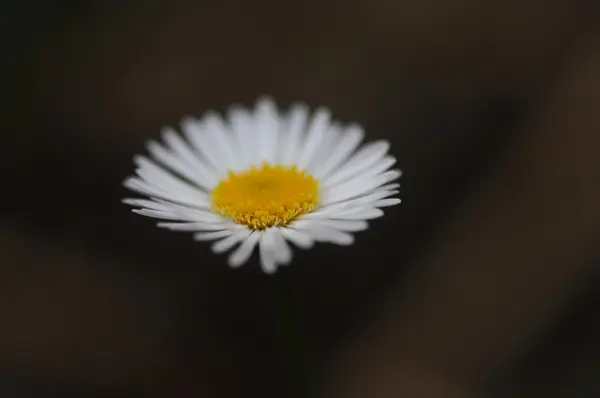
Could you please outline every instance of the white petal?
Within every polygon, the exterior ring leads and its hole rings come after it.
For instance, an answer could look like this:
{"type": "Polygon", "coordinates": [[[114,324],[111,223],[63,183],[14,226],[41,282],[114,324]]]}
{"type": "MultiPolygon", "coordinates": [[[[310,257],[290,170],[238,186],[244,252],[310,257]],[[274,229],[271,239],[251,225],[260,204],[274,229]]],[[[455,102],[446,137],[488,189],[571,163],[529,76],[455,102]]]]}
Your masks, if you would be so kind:
{"type": "Polygon", "coordinates": [[[302,220],[319,221],[325,219],[370,219],[362,217],[357,218],[349,217],[354,214],[369,210],[370,218],[376,218],[382,215],[384,213],[379,209],[375,209],[373,205],[376,201],[369,200],[367,203],[363,204],[357,200],[350,200],[350,201],[328,206],[307,214],[302,217],[302,220]]]}
{"type": "Polygon", "coordinates": [[[369,178],[369,177],[381,174],[390,169],[397,161],[395,157],[388,155],[379,160],[374,164],[367,168],[362,171],[355,176],[351,177],[346,181],[357,178],[369,178]]]}
{"type": "Polygon", "coordinates": [[[261,265],[264,272],[269,273],[274,273],[276,270],[275,245],[275,241],[273,237],[273,232],[271,229],[267,229],[260,235],[259,248],[261,265]]]}
{"type": "Polygon", "coordinates": [[[237,249],[233,251],[228,260],[229,265],[232,267],[237,267],[242,265],[248,260],[252,253],[262,234],[262,232],[254,231],[247,237],[237,249]]]}
{"type": "Polygon", "coordinates": [[[272,164],[275,162],[278,145],[279,119],[276,106],[273,100],[267,97],[263,97],[256,103],[255,128],[257,137],[255,138],[258,142],[260,162],[266,161],[272,164]]]}
{"type": "Polygon", "coordinates": [[[281,164],[288,165],[296,164],[298,158],[299,152],[298,148],[300,148],[304,141],[305,130],[307,121],[308,120],[309,110],[307,106],[302,104],[296,104],[290,109],[285,128],[287,131],[285,144],[282,147],[281,164]]]}
{"type": "Polygon", "coordinates": [[[134,210],[136,213],[152,217],[174,220],[201,222],[222,222],[223,218],[216,214],[208,211],[181,205],[167,201],[156,199],[154,201],[135,199],[123,200],[123,202],[131,205],[143,207],[145,209],[134,210]]]}
{"type": "Polygon", "coordinates": [[[330,215],[334,219],[345,220],[368,220],[377,218],[382,217],[384,213],[381,209],[375,208],[356,208],[348,211],[330,215]]]}
{"type": "Polygon", "coordinates": [[[208,241],[217,239],[225,237],[232,235],[235,231],[235,230],[226,229],[226,230],[215,231],[203,232],[198,232],[193,235],[194,240],[201,241],[208,241]]]}
{"type": "Polygon", "coordinates": [[[177,220],[182,221],[181,217],[173,215],[172,213],[163,211],[144,209],[134,209],[131,211],[137,214],[149,217],[154,218],[169,220],[177,220]]]}
{"type": "Polygon", "coordinates": [[[205,118],[200,120],[189,118],[184,118],[181,122],[181,128],[185,136],[192,144],[194,148],[214,171],[217,177],[218,178],[222,178],[226,173],[228,163],[219,152],[218,146],[215,142],[206,120],[210,120],[211,114],[210,112],[205,118]]]}
{"type": "Polygon", "coordinates": [[[153,185],[164,190],[168,190],[180,195],[196,197],[200,205],[205,206],[209,204],[209,201],[207,193],[198,188],[191,185],[176,177],[157,165],[146,157],[138,155],[134,157],[134,161],[139,167],[136,171],[139,176],[150,185],[153,185]]]}
{"type": "Polygon", "coordinates": [[[196,217],[197,221],[216,222],[224,221],[223,217],[211,211],[207,210],[207,207],[204,208],[187,206],[156,198],[155,201],[163,206],[164,208],[182,215],[187,215],[196,217]]]}
{"type": "Polygon", "coordinates": [[[349,162],[356,162],[358,163],[366,161],[366,159],[374,157],[375,159],[379,159],[385,155],[389,151],[390,145],[389,141],[385,140],[377,140],[366,144],[349,159],[349,162]]]}
{"type": "Polygon", "coordinates": [[[328,129],[331,117],[330,111],[324,108],[318,108],[312,119],[312,121],[307,133],[306,140],[302,147],[297,163],[299,169],[305,169],[318,149],[323,140],[323,136],[328,129]]]}
{"type": "Polygon", "coordinates": [[[237,243],[248,238],[252,232],[248,229],[241,229],[243,230],[238,230],[229,236],[217,242],[212,245],[212,250],[216,253],[222,253],[227,251],[234,247],[237,243]]]}
{"type": "Polygon", "coordinates": [[[384,140],[380,140],[365,145],[357,152],[342,166],[328,178],[323,183],[324,187],[334,186],[340,182],[361,172],[369,168],[382,158],[383,158],[389,149],[390,143],[384,140]]]}
{"type": "Polygon", "coordinates": [[[158,223],[157,226],[163,228],[165,228],[174,231],[183,231],[187,232],[204,231],[221,231],[226,229],[229,230],[236,230],[232,226],[231,222],[210,223],[200,222],[194,223],[158,223]]]}
{"type": "Polygon", "coordinates": [[[232,107],[229,109],[228,116],[229,120],[239,152],[241,166],[245,168],[249,166],[253,160],[254,148],[253,144],[255,140],[253,133],[253,121],[250,113],[245,109],[238,107],[232,107]]]}
{"type": "Polygon", "coordinates": [[[155,210],[143,209],[138,211],[142,214],[141,212],[145,212],[147,214],[143,214],[158,218],[162,218],[170,220],[175,220],[189,222],[194,222],[217,223],[222,221],[217,219],[212,214],[192,213],[187,213],[173,210],[167,213],[163,211],[162,213],[171,215],[167,217],[159,217],[159,215],[154,215],[151,213],[158,213],[155,210]]]}
{"type": "Polygon", "coordinates": [[[376,208],[383,207],[388,207],[396,205],[401,203],[401,199],[397,198],[387,198],[389,199],[385,199],[379,200],[371,204],[374,207],[378,207],[376,208]]]}
{"type": "MultiPolygon", "coordinates": [[[[333,202],[327,202],[327,204],[324,200],[321,204],[322,207],[313,213],[318,213],[323,210],[330,209],[346,209],[359,206],[370,205],[374,202],[378,200],[383,199],[390,196],[398,193],[398,190],[385,190],[377,189],[372,191],[368,192],[363,196],[357,196],[345,199],[343,201],[333,202]]],[[[314,214],[310,213],[307,215],[314,214]]]]}
{"type": "Polygon", "coordinates": [[[306,168],[306,170],[314,176],[314,171],[321,167],[322,164],[330,157],[332,152],[339,144],[340,140],[342,137],[342,129],[339,124],[335,123],[330,126],[328,130],[324,133],[323,139],[316,152],[312,159],[306,168]]]}
{"type": "Polygon", "coordinates": [[[129,189],[134,191],[151,197],[155,196],[160,197],[164,197],[160,195],[165,195],[165,192],[161,189],[149,185],[139,178],[135,177],[129,177],[123,182],[123,186],[129,189]]]}
{"type": "Polygon", "coordinates": [[[151,209],[156,210],[164,210],[164,205],[163,205],[151,200],[143,199],[126,198],[122,200],[122,202],[131,206],[151,209]]]}
{"type": "Polygon", "coordinates": [[[364,131],[359,125],[352,125],[343,134],[337,146],[333,148],[328,158],[319,166],[315,168],[313,175],[317,178],[324,181],[331,172],[349,157],[351,153],[355,150],[362,140],[364,136],[364,131]]]}
{"type": "Polygon", "coordinates": [[[281,235],[298,247],[303,249],[307,249],[311,248],[314,244],[314,240],[308,235],[295,229],[292,225],[286,228],[281,228],[280,231],[281,235]]]}
{"type": "Polygon", "coordinates": [[[351,234],[337,230],[333,228],[327,228],[319,226],[310,229],[307,231],[318,239],[318,240],[344,246],[350,245],[354,242],[354,238],[351,234]]]}
{"type": "Polygon", "coordinates": [[[376,190],[378,191],[382,190],[380,191],[387,190],[385,191],[395,190],[399,188],[401,186],[400,183],[389,183],[391,184],[386,184],[377,188],[376,190]]]}
{"type": "Polygon", "coordinates": [[[151,197],[155,197],[179,203],[197,207],[198,203],[202,203],[202,196],[196,195],[192,196],[176,194],[172,192],[168,192],[160,188],[150,185],[138,178],[131,177],[125,180],[123,184],[126,188],[151,197]]]}
{"type": "Polygon", "coordinates": [[[354,232],[366,230],[368,228],[368,224],[366,221],[359,219],[344,220],[334,219],[323,219],[321,220],[315,220],[315,223],[341,231],[348,232],[354,232]]]}
{"type": "Polygon", "coordinates": [[[350,234],[330,227],[322,226],[308,220],[300,220],[294,224],[294,228],[309,235],[318,241],[324,242],[328,242],[340,245],[349,245],[353,243],[354,237],[350,234]]]}
{"type": "Polygon", "coordinates": [[[291,262],[293,254],[291,249],[285,239],[281,233],[282,228],[273,228],[273,238],[275,242],[275,256],[276,262],[283,265],[287,265],[291,262]]]}
{"type": "Polygon", "coordinates": [[[364,180],[379,175],[383,173],[389,169],[396,163],[396,159],[391,156],[386,156],[374,164],[360,172],[352,176],[347,178],[340,182],[331,185],[326,189],[330,190],[334,190],[335,188],[343,183],[349,183],[354,180],[358,181],[360,179],[364,180]]]}
{"type": "Polygon", "coordinates": [[[213,174],[201,169],[194,169],[187,163],[155,141],[148,141],[147,146],[150,153],[154,158],[165,166],[178,173],[206,190],[210,190],[217,182],[216,178],[213,174]]]}
{"type": "Polygon", "coordinates": [[[359,179],[354,179],[345,183],[343,183],[333,189],[324,191],[323,194],[323,199],[322,203],[327,204],[343,201],[350,198],[360,196],[386,183],[394,180],[400,177],[401,173],[397,170],[392,170],[371,178],[359,179]]]}
{"type": "Polygon", "coordinates": [[[208,204],[207,194],[190,186],[185,186],[183,182],[174,180],[170,176],[171,180],[169,180],[149,169],[145,167],[136,169],[136,174],[146,183],[160,190],[170,193],[179,197],[189,197],[196,196],[198,204],[204,207],[208,204]]]}
{"type": "Polygon", "coordinates": [[[161,135],[163,140],[169,149],[174,153],[183,161],[187,163],[190,167],[194,168],[200,160],[196,155],[191,149],[188,143],[185,142],[173,128],[169,127],[163,127],[161,131],[161,135]]]}
{"type": "Polygon", "coordinates": [[[390,196],[400,192],[397,190],[382,190],[378,189],[367,195],[355,199],[351,199],[347,202],[350,202],[355,205],[362,205],[369,204],[373,202],[390,196]]]}
{"type": "Polygon", "coordinates": [[[192,149],[173,129],[167,127],[163,129],[162,134],[163,139],[167,145],[180,159],[188,164],[192,169],[197,171],[200,174],[206,174],[211,180],[219,180],[214,172],[192,149]]]}
{"type": "Polygon", "coordinates": [[[230,170],[239,170],[244,166],[239,160],[239,154],[232,136],[232,132],[228,128],[219,114],[212,112],[210,112],[204,116],[204,121],[207,132],[206,136],[207,136],[211,143],[211,147],[214,149],[216,157],[220,157],[222,167],[225,171],[230,170]]]}
{"type": "Polygon", "coordinates": [[[175,210],[164,210],[142,209],[133,209],[132,212],[145,216],[167,220],[191,222],[219,222],[200,213],[200,214],[192,212],[187,213],[175,210]]]}

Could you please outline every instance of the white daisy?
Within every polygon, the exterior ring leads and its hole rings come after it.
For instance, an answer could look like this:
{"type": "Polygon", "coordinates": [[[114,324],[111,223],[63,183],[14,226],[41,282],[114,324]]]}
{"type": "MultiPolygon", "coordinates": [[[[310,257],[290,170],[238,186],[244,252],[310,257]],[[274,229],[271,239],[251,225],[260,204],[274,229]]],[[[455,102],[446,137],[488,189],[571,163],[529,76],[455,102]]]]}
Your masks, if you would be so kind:
{"type": "Polygon", "coordinates": [[[286,113],[280,112],[272,100],[265,98],[258,101],[253,111],[233,106],[225,119],[211,111],[199,119],[186,118],[180,123],[185,139],[168,127],[163,132],[164,145],[152,140],[147,145],[151,158],[136,155],[137,175],[123,182],[126,187],[148,197],[148,199],[124,199],[125,203],[137,207],[133,211],[139,214],[165,220],[157,225],[171,230],[193,232],[196,240],[216,241],[211,248],[218,254],[235,248],[228,258],[229,266],[236,267],[246,262],[257,245],[263,271],[273,273],[279,265],[289,264],[293,256],[288,241],[301,248],[309,248],[316,242],[328,242],[347,246],[354,241],[352,233],[368,228],[367,221],[384,215],[380,208],[399,204],[401,199],[391,197],[398,193],[399,184],[392,182],[401,176],[400,170],[390,170],[397,160],[388,154],[389,142],[381,140],[360,146],[364,133],[359,125],[344,126],[331,119],[330,110],[319,108],[311,115],[306,105],[296,104],[286,113]]]}

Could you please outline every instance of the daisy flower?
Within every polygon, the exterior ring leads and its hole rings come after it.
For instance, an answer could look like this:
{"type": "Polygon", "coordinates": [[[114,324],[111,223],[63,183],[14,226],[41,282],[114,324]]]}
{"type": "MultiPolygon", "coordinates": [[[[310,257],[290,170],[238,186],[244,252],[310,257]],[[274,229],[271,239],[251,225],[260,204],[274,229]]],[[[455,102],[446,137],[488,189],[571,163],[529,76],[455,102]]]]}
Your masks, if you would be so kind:
{"type": "Polygon", "coordinates": [[[367,221],[384,215],[381,208],[398,204],[401,200],[395,197],[399,184],[393,182],[401,176],[400,170],[390,170],[397,160],[388,154],[389,142],[381,140],[361,145],[364,135],[362,128],[355,124],[345,126],[332,119],[329,109],[319,107],[311,114],[307,106],[298,103],[285,112],[279,110],[270,98],[258,99],[253,110],[232,106],[225,118],[214,112],[208,112],[200,119],[184,118],[181,123],[183,137],[171,128],[165,128],[162,134],[163,142],[150,141],[147,145],[150,156],[135,156],[136,176],[128,178],[124,183],[125,187],[147,197],[143,199],[124,199],[125,203],[135,207],[135,213],[164,220],[157,225],[171,230],[192,232],[197,241],[215,241],[212,246],[213,252],[220,253],[232,250],[227,261],[232,268],[245,264],[257,246],[262,268],[267,273],[274,273],[278,266],[290,264],[292,257],[290,243],[307,250],[317,241],[349,246],[354,240],[352,233],[369,228],[367,221]]]}

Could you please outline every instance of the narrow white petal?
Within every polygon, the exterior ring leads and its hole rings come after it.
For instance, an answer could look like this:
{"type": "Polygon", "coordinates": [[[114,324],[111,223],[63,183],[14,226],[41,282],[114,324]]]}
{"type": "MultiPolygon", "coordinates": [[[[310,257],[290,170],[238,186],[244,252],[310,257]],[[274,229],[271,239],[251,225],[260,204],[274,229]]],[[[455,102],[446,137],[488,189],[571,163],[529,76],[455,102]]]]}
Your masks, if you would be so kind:
{"type": "Polygon", "coordinates": [[[198,232],[193,235],[194,240],[199,241],[208,241],[215,240],[221,238],[227,237],[231,235],[236,231],[234,230],[227,229],[225,230],[216,231],[202,232],[198,232]]]}
{"type": "Polygon", "coordinates": [[[396,158],[390,155],[387,155],[373,164],[369,167],[363,170],[357,177],[368,177],[378,175],[390,169],[394,165],[396,164],[397,160],[396,158]]]}
{"type": "Polygon", "coordinates": [[[175,194],[172,192],[168,192],[160,188],[150,185],[138,178],[132,177],[126,179],[123,184],[126,188],[151,197],[155,197],[191,206],[198,207],[198,203],[202,203],[202,197],[198,197],[198,195],[189,196],[187,195],[175,194]]]}
{"type": "Polygon", "coordinates": [[[177,221],[200,222],[220,222],[222,221],[213,217],[215,216],[209,213],[207,214],[201,212],[191,211],[184,211],[173,209],[165,209],[161,210],[149,209],[134,209],[132,211],[138,214],[150,217],[169,220],[177,221]]]}
{"type": "Polygon", "coordinates": [[[330,156],[332,152],[339,144],[340,140],[342,137],[342,127],[337,123],[332,123],[323,136],[322,141],[306,168],[307,171],[313,175],[330,156]]]}
{"type": "Polygon", "coordinates": [[[331,190],[335,190],[337,186],[338,186],[344,183],[349,183],[352,181],[366,180],[381,174],[388,170],[396,163],[396,159],[391,156],[386,156],[369,167],[350,177],[349,177],[342,181],[335,184],[331,185],[326,189],[331,190]]]}
{"type": "Polygon", "coordinates": [[[211,146],[215,152],[215,157],[220,157],[221,168],[226,171],[229,170],[240,170],[243,165],[239,160],[239,155],[232,136],[232,133],[226,125],[220,115],[214,112],[209,112],[204,118],[205,127],[207,131],[207,135],[211,141],[211,146]]]}
{"type": "Polygon", "coordinates": [[[188,164],[192,169],[197,171],[197,173],[206,175],[213,180],[217,179],[216,175],[212,169],[193,151],[189,144],[184,141],[173,129],[167,127],[163,129],[162,134],[163,139],[167,145],[180,159],[188,164]]]}
{"type": "Polygon", "coordinates": [[[200,160],[196,155],[190,148],[188,143],[184,141],[174,129],[170,127],[163,127],[161,131],[161,135],[163,140],[169,149],[173,151],[181,160],[187,163],[190,167],[194,168],[200,160]]]}
{"type": "Polygon", "coordinates": [[[308,120],[309,110],[307,106],[302,104],[296,104],[290,109],[285,128],[287,131],[286,137],[287,139],[285,143],[282,147],[281,162],[285,165],[297,164],[299,149],[304,141],[305,130],[307,121],[308,120]]]}
{"type": "MultiPolygon", "coordinates": [[[[368,198],[370,195],[356,199],[354,199],[321,208],[318,210],[307,214],[302,217],[302,220],[319,221],[325,219],[334,219],[339,218],[340,215],[344,215],[353,214],[357,212],[360,212],[366,209],[372,209],[377,206],[372,205],[378,201],[370,199],[362,202],[362,198],[368,198]]],[[[377,209],[374,213],[374,218],[380,217],[379,216],[384,213],[377,209]]]]}
{"type": "Polygon", "coordinates": [[[165,207],[163,208],[169,210],[176,212],[180,214],[193,216],[199,219],[196,221],[216,222],[224,221],[223,217],[211,211],[207,210],[209,207],[198,208],[200,207],[193,207],[179,204],[156,198],[155,201],[165,207]]]}
{"type": "Polygon", "coordinates": [[[270,229],[266,229],[261,235],[259,243],[259,248],[261,265],[264,272],[269,273],[274,273],[276,270],[275,245],[275,241],[273,237],[273,231],[270,229]]]}
{"type": "Polygon", "coordinates": [[[377,208],[382,207],[387,207],[394,206],[400,203],[401,203],[401,199],[397,198],[387,198],[389,199],[384,199],[376,201],[370,205],[377,208]]]}
{"type": "Polygon", "coordinates": [[[291,261],[293,256],[292,251],[285,239],[281,233],[281,228],[273,228],[273,238],[275,242],[275,258],[277,263],[284,265],[288,265],[291,261]]]}
{"type": "Polygon", "coordinates": [[[179,209],[172,210],[177,214],[181,215],[182,218],[186,218],[190,221],[197,222],[218,223],[224,221],[221,217],[213,213],[205,211],[195,211],[179,209]]]}
{"type": "Polygon", "coordinates": [[[299,220],[294,224],[294,228],[309,235],[317,241],[328,242],[340,245],[348,245],[353,244],[354,238],[351,234],[329,227],[323,226],[309,220],[299,220]]]}
{"type": "Polygon", "coordinates": [[[350,220],[342,219],[323,219],[321,220],[314,220],[317,224],[336,229],[337,230],[347,232],[356,232],[365,230],[368,228],[368,224],[366,221],[359,219],[348,219],[350,220]]]}
{"type": "Polygon", "coordinates": [[[250,257],[252,253],[262,234],[262,232],[254,231],[246,238],[238,248],[233,251],[228,260],[228,262],[231,267],[238,267],[245,263],[250,257]]]}
{"type": "Polygon", "coordinates": [[[206,190],[210,190],[215,185],[217,181],[213,174],[201,169],[194,169],[187,163],[155,141],[148,141],[147,146],[148,150],[153,157],[159,162],[173,171],[181,175],[206,190]]]}
{"type": "Polygon", "coordinates": [[[384,213],[381,209],[375,208],[358,208],[356,209],[348,210],[347,212],[343,212],[331,215],[331,219],[346,220],[368,220],[377,218],[382,217],[384,213]]]}
{"type": "Polygon", "coordinates": [[[256,105],[255,124],[255,132],[256,130],[259,152],[260,162],[266,161],[270,163],[274,163],[276,158],[276,153],[278,145],[279,119],[276,106],[273,100],[267,97],[264,97],[259,100],[256,105]]]}
{"type": "Polygon", "coordinates": [[[329,155],[321,165],[315,168],[313,175],[317,178],[324,181],[330,173],[347,159],[360,143],[364,136],[364,132],[361,126],[357,125],[352,125],[343,133],[338,145],[334,147],[329,155]]]}
{"type": "Polygon", "coordinates": [[[358,162],[356,163],[364,162],[366,159],[371,158],[379,159],[385,155],[389,151],[390,145],[389,141],[385,140],[377,140],[366,144],[349,159],[349,162],[358,162]]]}
{"type": "Polygon", "coordinates": [[[365,145],[357,152],[344,164],[328,178],[324,180],[324,187],[334,186],[339,183],[369,168],[382,158],[383,158],[389,149],[390,143],[384,140],[380,140],[365,145]]]}
{"type": "Polygon", "coordinates": [[[351,202],[355,205],[362,205],[369,204],[375,201],[386,198],[396,194],[400,192],[397,190],[382,190],[378,189],[367,195],[355,199],[351,199],[347,202],[351,202]]]}
{"type": "Polygon", "coordinates": [[[283,237],[291,242],[298,247],[302,249],[307,249],[311,248],[314,244],[314,240],[308,235],[295,229],[292,225],[286,228],[281,228],[280,231],[283,237]]]}
{"type": "Polygon", "coordinates": [[[166,193],[160,189],[150,185],[146,183],[138,177],[129,177],[123,182],[123,186],[131,190],[151,197],[155,196],[159,197],[163,197],[166,193]]]}
{"type": "Polygon", "coordinates": [[[385,190],[378,189],[371,191],[367,192],[364,196],[357,196],[345,199],[342,201],[334,202],[322,201],[320,209],[316,211],[317,213],[322,210],[327,209],[333,209],[337,208],[341,209],[367,205],[376,201],[390,196],[398,193],[398,190],[385,190]]]}
{"type": "Polygon", "coordinates": [[[177,213],[187,215],[189,214],[194,215],[199,215],[206,218],[210,217],[216,220],[222,220],[222,218],[216,214],[205,210],[203,208],[187,206],[156,198],[154,200],[140,199],[132,199],[128,198],[121,201],[129,205],[149,209],[177,213]]]}
{"type": "Polygon", "coordinates": [[[228,116],[231,127],[239,152],[240,160],[240,165],[244,168],[248,167],[253,160],[253,148],[252,144],[255,139],[253,136],[253,123],[251,115],[247,110],[240,107],[234,106],[229,109],[228,116]]]}
{"type": "Polygon", "coordinates": [[[227,162],[222,155],[210,129],[208,121],[210,122],[212,113],[208,113],[208,118],[204,118],[200,120],[189,118],[184,118],[181,122],[181,127],[183,132],[186,137],[192,144],[195,150],[206,160],[208,165],[215,171],[217,178],[221,178],[226,174],[227,162]]]}
{"type": "Polygon", "coordinates": [[[157,165],[149,159],[143,156],[138,155],[134,157],[134,161],[139,167],[136,171],[139,176],[149,184],[154,185],[160,188],[178,192],[183,195],[190,196],[195,196],[200,199],[202,197],[202,204],[208,203],[208,197],[207,193],[196,187],[180,179],[157,165]]]}
{"type": "Polygon", "coordinates": [[[158,223],[157,226],[161,228],[165,228],[174,231],[183,231],[187,232],[204,231],[213,231],[232,230],[232,223],[227,222],[215,223],[195,222],[197,223],[158,223]]]}
{"type": "Polygon", "coordinates": [[[151,200],[143,199],[126,198],[121,201],[126,204],[131,206],[151,209],[156,210],[164,210],[164,205],[158,203],[151,200]]]}
{"type": "Polygon", "coordinates": [[[216,253],[222,253],[227,251],[234,247],[237,243],[248,238],[252,232],[248,229],[241,229],[243,230],[238,230],[229,236],[217,242],[212,245],[212,250],[216,253]]]}
{"type": "MultiPolygon", "coordinates": [[[[157,210],[143,209],[133,209],[132,212],[141,215],[153,218],[163,219],[167,220],[171,220],[184,221],[181,217],[173,215],[172,213],[157,210]]],[[[190,220],[185,220],[188,221],[190,220]]]]}
{"type": "Polygon", "coordinates": [[[315,113],[307,133],[306,140],[301,150],[297,163],[299,169],[305,169],[323,141],[323,137],[329,126],[331,117],[330,111],[324,108],[319,108],[315,113]]]}
{"type": "Polygon", "coordinates": [[[185,186],[183,182],[179,181],[165,179],[160,175],[155,173],[147,168],[136,168],[136,173],[144,182],[160,191],[165,192],[177,197],[194,197],[199,206],[206,207],[208,202],[207,196],[205,193],[190,186],[185,186]]]}
{"type": "Polygon", "coordinates": [[[323,242],[327,242],[339,245],[345,246],[350,245],[354,242],[354,238],[351,234],[331,228],[324,227],[320,226],[316,226],[307,230],[308,233],[312,235],[318,240],[323,242]]]}
{"type": "Polygon", "coordinates": [[[397,170],[392,170],[371,178],[360,179],[356,179],[343,183],[331,190],[326,190],[323,194],[323,203],[329,204],[346,200],[347,199],[360,196],[386,183],[394,180],[400,177],[401,173],[397,170]]]}
{"type": "Polygon", "coordinates": [[[377,191],[383,191],[383,190],[387,191],[396,190],[401,186],[400,183],[389,183],[391,184],[386,184],[377,188],[377,191]]]}
{"type": "Polygon", "coordinates": [[[228,111],[232,129],[240,147],[244,156],[244,168],[248,168],[252,165],[258,166],[261,162],[261,150],[260,146],[261,142],[258,138],[258,134],[256,112],[241,108],[234,107],[228,111]]]}
{"type": "Polygon", "coordinates": [[[319,220],[329,218],[333,214],[340,213],[357,207],[349,201],[326,206],[313,211],[302,216],[301,220],[319,220]]]}

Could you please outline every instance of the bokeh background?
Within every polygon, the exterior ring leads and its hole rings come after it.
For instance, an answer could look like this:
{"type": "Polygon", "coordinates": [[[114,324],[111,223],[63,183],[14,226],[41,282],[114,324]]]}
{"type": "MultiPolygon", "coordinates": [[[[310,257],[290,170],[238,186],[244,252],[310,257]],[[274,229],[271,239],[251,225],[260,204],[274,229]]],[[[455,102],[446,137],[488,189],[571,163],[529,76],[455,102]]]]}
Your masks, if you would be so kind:
{"type": "Polygon", "coordinates": [[[133,170],[131,159],[165,125],[175,125],[183,115],[200,115],[207,110],[225,111],[232,103],[251,105],[257,97],[269,93],[284,107],[297,100],[330,107],[337,119],[362,123],[369,139],[388,138],[404,172],[401,206],[391,209],[348,248],[321,245],[308,252],[297,252],[293,265],[282,272],[294,301],[307,369],[315,375],[314,397],[507,397],[583,398],[600,396],[600,296],[598,277],[600,251],[600,6],[586,0],[456,0],[410,0],[200,1],[166,0],[120,2],[27,0],[1,2],[3,126],[0,149],[1,210],[0,237],[0,397],[294,397],[298,370],[287,361],[289,344],[278,320],[277,279],[261,274],[256,261],[236,271],[189,236],[156,229],[151,220],[134,215],[119,201],[128,194],[120,184],[133,170]]]}

